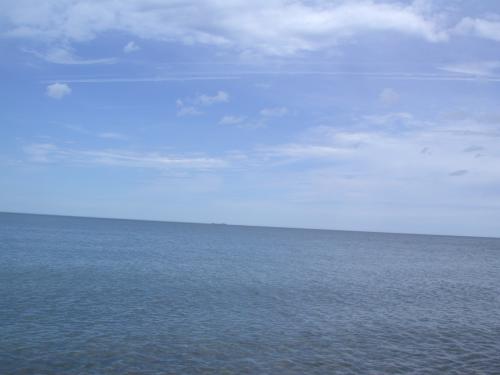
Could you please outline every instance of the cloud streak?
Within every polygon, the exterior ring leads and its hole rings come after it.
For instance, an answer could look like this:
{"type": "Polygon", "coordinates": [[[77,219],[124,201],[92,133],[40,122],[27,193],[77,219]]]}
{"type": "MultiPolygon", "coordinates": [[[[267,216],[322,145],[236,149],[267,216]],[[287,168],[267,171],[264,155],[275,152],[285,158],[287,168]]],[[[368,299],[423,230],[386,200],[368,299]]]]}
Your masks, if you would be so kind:
{"type": "MultiPolygon", "coordinates": [[[[62,79],[64,78],[57,79],[58,82],[73,83],[90,84],[113,83],[143,83],[166,82],[178,82],[201,81],[224,80],[236,80],[241,78],[239,76],[231,75],[189,75],[185,76],[179,75],[180,76],[156,77],[125,77],[93,78],[76,78],[62,79]]],[[[55,80],[45,80],[41,83],[53,83],[55,80]]]]}
{"type": "Polygon", "coordinates": [[[440,68],[441,69],[449,72],[468,75],[479,76],[487,76],[494,75],[500,68],[500,61],[475,61],[477,62],[472,62],[452,64],[446,65],[440,68]]]}
{"type": "Polygon", "coordinates": [[[52,48],[44,52],[40,52],[35,50],[23,49],[23,51],[31,54],[46,62],[51,63],[65,65],[88,65],[109,64],[113,64],[118,61],[114,58],[85,59],[80,57],[76,56],[72,50],[67,48],[55,47],[57,48],[52,48]]]}
{"type": "Polygon", "coordinates": [[[146,152],[142,153],[129,151],[108,149],[100,150],[81,150],[57,147],[59,146],[49,143],[36,143],[25,146],[24,151],[31,162],[51,163],[62,162],[91,164],[107,166],[116,166],[142,168],[165,169],[187,169],[202,170],[222,168],[228,166],[228,161],[220,158],[201,156],[169,155],[155,152],[146,152]]]}
{"type": "Polygon", "coordinates": [[[340,71],[316,71],[312,70],[296,71],[279,70],[273,71],[238,71],[231,73],[212,73],[191,75],[181,74],[174,76],[130,77],[110,77],[88,78],[65,78],[61,77],[51,80],[43,80],[42,83],[52,83],[57,82],[87,84],[140,83],[208,81],[227,81],[240,80],[250,76],[257,77],[261,76],[263,77],[274,76],[278,77],[295,76],[322,76],[330,78],[362,77],[366,79],[404,81],[441,81],[477,83],[481,83],[485,82],[494,83],[500,82],[500,75],[477,74],[473,74],[469,71],[454,72],[446,67],[441,66],[437,69],[446,70],[451,74],[391,72],[362,72],[340,71]]]}
{"type": "Polygon", "coordinates": [[[220,90],[213,95],[201,94],[193,98],[181,99],[176,99],[177,115],[180,116],[190,116],[202,114],[203,112],[201,108],[204,107],[209,107],[215,104],[225,103],[229,101],[229,93],[220,90]]]}

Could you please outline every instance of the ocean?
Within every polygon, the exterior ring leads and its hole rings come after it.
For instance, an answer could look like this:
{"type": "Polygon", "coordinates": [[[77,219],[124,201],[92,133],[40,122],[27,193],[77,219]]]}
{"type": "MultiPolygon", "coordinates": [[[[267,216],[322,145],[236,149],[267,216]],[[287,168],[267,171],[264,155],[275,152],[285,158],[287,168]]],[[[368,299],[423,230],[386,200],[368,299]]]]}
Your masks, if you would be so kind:
{"type": "Polygon", "coordinates": [[[0,374],[500,374],[500,239],[236,226],[87,218],[20,214],[0,214],[0,374]]]}

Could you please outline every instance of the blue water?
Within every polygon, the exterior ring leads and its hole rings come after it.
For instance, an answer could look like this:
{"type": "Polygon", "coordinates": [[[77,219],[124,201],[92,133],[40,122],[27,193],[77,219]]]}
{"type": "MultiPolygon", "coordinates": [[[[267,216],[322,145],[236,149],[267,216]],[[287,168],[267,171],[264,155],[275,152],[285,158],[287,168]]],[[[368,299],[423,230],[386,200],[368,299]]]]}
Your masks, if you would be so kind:
{"type": "Polygon", "coordinates": [[[500,239],[388,234],[153,222],[29,215],[0,214],[0,374],[292,374],[500,374],[500,239]]]}

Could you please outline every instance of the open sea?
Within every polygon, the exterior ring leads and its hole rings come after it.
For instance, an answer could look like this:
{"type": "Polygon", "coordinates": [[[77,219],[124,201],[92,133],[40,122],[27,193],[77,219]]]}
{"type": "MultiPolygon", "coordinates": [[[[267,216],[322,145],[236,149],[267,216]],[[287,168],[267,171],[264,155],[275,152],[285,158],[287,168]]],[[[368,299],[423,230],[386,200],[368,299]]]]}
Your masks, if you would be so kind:
{"type": "Polygon", "coordinates": [[[234,226],[85,218],[19,214],[0,214],[0,374],[413,374],[500,374],[500,239],[234,226]]]}

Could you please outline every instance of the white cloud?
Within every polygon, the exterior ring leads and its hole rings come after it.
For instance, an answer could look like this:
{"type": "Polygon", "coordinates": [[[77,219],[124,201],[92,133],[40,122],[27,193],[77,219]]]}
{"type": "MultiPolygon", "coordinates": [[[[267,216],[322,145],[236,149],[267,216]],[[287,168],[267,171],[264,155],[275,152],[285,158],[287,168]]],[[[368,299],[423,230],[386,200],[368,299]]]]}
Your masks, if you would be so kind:
{"type": "Polygon", "coordinates": [[[30,53],[35,56],[47,62],[51,63],[69,65],[84,65],[107,64],[111,64],[116,63],[116,59],[112,58],[86,59],[81,58],[75,55],[72,49],[59,47],[55,47],[43,52],[28,49],[24,49],[24,52],[30,53]]]}
{"type": "Polygon", "coordinates": [[[260,115],[266,117],[282,117],[288,114],[289,110],[285,107],[275,107],[273,108],[265,108],[260,111],[260,115]]]}
{"type": "Polygon", "coordinates": [[[383,104],[387,106],[393,105],[398,103],[400,99],[400,97],[399,93],[395,90],[391,88],[384,88],[379,95],[379,101],[383,104]]]}
{"type": "Polygon", "coordinates": [[[202,114],[202,112],[195,107],[190,105],[185,104],[184,100],[178,99],[176,100],[177,114],[179,116],[192,116],[202,114]]]}
{"type": "Polygon", "coordinates": [[[241,116],[237,116],[227,115],[223,117],[222,117],[218,124],[227,125],[236,125],[241,124],[245,121],[245,117],[241,116]]]}
{"type": "Polygon", "coordinates": [[[123,51],[126,53],[130,53],[135,52],[140,50],[140,46],[137,45],[134,41],[130,41],[123,47],[123,51]]]}
{"type": "Polygon", "coordinates": [[[180,116],[190,116],[202,114],[203,112],[199,107],[208,107],[220,103],[224,103],[229,101],[229,94],[224,91],[219,91],[213,95],[202,94],[197,96],[193,98],[181,99],[176,99],[177,115],[180,116]]]}
{"type": "Polygon", "coordinates": [[[60,99],[68,95],[72,92],[71,88],[65,83],[55,83],[48,85],[46,88],[46,95],[52,98],[56,99],[60,99]]]}
{"type": "Polygon", "coordinates": [[[313,51],[334,46],[342,40],[348,39],[357,34],[367,34],[379,31],[397,32],[432,42],[445,41],[448,36],[446,28],[435,15],[416,5],[407,5],[395,2],[385,3],[370,1],[341,2],[317,1],[256,0],[251,2],[241,0],[231,1],[187,0],[183,2],[158,1],[150,2],[147,6],[141,0],[126,0],[118,2],[111,0],[94,1],[88,0],[72,1],[47,0],[39,2],[21,1],[3,3],[0,10],[7,22],[5,36],[39,39],[51,42],[69,41],[78,42],[91,40],[106,32],[113,31],[123,32],[139,38],[188,44],[208,44],[232,48],[245,54],[289,55],[304,51],[313,51]]]}
{"type": "Polygon", "coordinates": [[[222,103],[230,101],[229,100],[229,94],[223,91],[219,91],[214,95],[212,96],[204,94],[200,95],[195,99],[195,103],[197,103],[201,105],[208,106],[218,103],[222,103]]]}
{"type": "Polygon", "coordinates": [[[456,26],[455,31],[460,34],[470,34],[495,41],[500,41],[500,19],[491,19],[474,18],[466,17],[456,26]]]}

